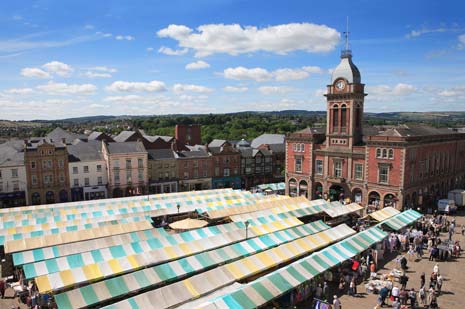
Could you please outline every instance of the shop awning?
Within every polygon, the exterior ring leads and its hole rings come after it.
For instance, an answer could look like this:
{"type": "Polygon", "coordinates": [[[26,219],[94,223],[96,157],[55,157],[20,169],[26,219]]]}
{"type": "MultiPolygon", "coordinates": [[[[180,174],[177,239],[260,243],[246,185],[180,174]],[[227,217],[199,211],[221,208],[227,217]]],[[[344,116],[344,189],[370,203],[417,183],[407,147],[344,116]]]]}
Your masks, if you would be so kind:
{"type": "Polygon", "coordinates": [[[161,284],[183,276],[190,276],[203,270],[223,264],[228,263],[243,257],[263,251],[294,240],[303,237],[328,229],[329,227],[321,221],[318,221],[304,225],[246,240],[217,249],[196,254],[185,258],[138,271],[128,274],[96,283],[74,290],[56,295],[55,298],[59,308],[78,308],[86,306],[92,306],[109,299],[122,296],[130,291],[136,291],[161,284]],[[94,296],[89,298],[89,294],[94,296]],[[117,289],[113,287],[121,287],[117,289]]]}
{"type": "Polygon", "coordinates": [[[198,308],[257,308],[282,295],[290,291],[305,282],[331,268],[340,264],[385,238],[388,234],[377,228],[373,227],[341,241],[311,255],[275,271],[248,284],[245,284],[235,291],[211,300],[203,305],[198,308]]]}
{"type": "Polygon", "coordinates": [[[208,223],[208,222],[204,220],[201,220],[188,218],[186,219],[174,222],[169,225],[171,229],[178,230],[189,230],[199,228],[201,228],[209,224],[208,223]]]}
{"type": "Polygon", "coordinates": [[[165,308],[178,305],[197,298],[227,285],[270,269],[305,254],[312,252],[344,238],[356,233],[346,225],[343,224],[313,235],[310,235],[282,245],[241,259],[214,269],[222,275],[223,280],[215,285],[209,283],[209,272],[200,274],[158,289],[129,298],[108,307],[109,308],[128,308],[132,303],[141,304],[147,304],[152,299],[156,299],[163,295],[172,295],[174,294],[178,297],[171,299],[164,298],[156,306],[160,308],[165,308]],[[183,292],[175,294],[176,292],[186,290],[186,286],[190,287],[189,292],[183,292]],[[192,291],[196,291],[196,293],[189,293],[192,291]],[[203,282],[207,282],[206,286],[203,282]]]}
{"type": "Polygon", "coordinates": [[[344,205],[338,202],[331,202],[331,207],[323,209],[324,212],[332,218],[340,217],[341,216],[356,212],[364,209],[363,208],[363,207],[356,203],[352,203],[347,205],[344,205]]]}
{"type": "Polygon", "coordinates": [[[422,214],[416,211],[411,209],[398,214],[378,224],[378,226],[381,226],[386,225],[390,228],[396,231],[397,231],[413,223],[419,219],[423,216],[422,214]]]}
{"type": "Polygon", "coordinates": [[[368,216],[369,216],[376,220],[380,222],[392,217],[400,213],[400,211],[392,207],[386,207],[382,209],[369,214],[368,216]]]}

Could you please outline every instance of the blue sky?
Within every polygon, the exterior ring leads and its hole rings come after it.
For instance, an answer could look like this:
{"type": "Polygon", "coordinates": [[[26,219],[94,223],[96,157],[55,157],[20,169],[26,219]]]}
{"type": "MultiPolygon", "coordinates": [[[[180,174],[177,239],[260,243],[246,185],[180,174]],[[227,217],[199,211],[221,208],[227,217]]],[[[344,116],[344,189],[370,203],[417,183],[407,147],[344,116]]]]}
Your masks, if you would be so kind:
{"type": "Polygon", "coordinates": [[[275,110],[292,109],[325,110],[324,92],[332,69],[338,64],[348,15],[350,22],[350,42],[356,64],[360,69],[367,93],[365,110],[373,112],[404,111],[465,111],[465,1],[455,1],[223,1],[219,0],[201,1],[42,1],[0,1],[0,119],[55,119],[93,115],[141,115],[183,113],[220,113],[250,110],[275,110]]]}

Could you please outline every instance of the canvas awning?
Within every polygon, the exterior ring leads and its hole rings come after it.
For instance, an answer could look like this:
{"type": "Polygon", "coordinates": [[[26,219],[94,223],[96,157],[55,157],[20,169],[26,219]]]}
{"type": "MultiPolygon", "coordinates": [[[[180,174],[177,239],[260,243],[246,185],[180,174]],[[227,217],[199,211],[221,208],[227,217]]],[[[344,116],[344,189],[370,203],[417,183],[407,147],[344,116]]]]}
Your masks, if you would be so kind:
{"type": "Polygon", "coordinates": [[[347,205],[342,205],[341,203],[337,202],[331,202],[331,207],[323,209],[324,212],[332,218],[334,218],[338,217],[352,213],[363,210],[363,207],[356,203],[352,203],[347,205]]]}
{"type": "Polygon", "coordinates": [[[419,219],[423,216],[422,214],[414,210],[410,209],[392,217],[378,224],[377,226],[381,226],[386,225],[390,228],[396,231],[397,231],[413,223],[419,219]]]}
{"type": "Polygon", "coordinates": [[[204,220],[200,220],[196,219],[186,218],[186,219],[174,222],[168,225],[173,229],[176,230],[189,230],[199,228],[201,228],[209,224],[208,223],[208,222],[204,220]]]}
{"type": "Polygon", "coordinates": [[[154,286],[185,276],[190,276],[203,270],[223,264],[231,262],[240,258],[266,250],[302,237],[313,234],[330,228],[321,221],[317,221],[304,225],[249,239],[217,249],[200,253],[174,261],[120,276],[67,292],[56,295],[55,299],[59,308],[78,308],[86,306],[94,306],[109,299],[122,296],[130,291],[136,291],[154,286]],[[117,289],[112,287],[121,287],[117,289]]]}
{"type": "Polygon", "coordinates": [[[374,219],[379,222],[385,220],[394,216],[400,213],[400,211],[392,207],[386,207],[382,209],[369,214],[368,216],[372,217],[374,219]]]}

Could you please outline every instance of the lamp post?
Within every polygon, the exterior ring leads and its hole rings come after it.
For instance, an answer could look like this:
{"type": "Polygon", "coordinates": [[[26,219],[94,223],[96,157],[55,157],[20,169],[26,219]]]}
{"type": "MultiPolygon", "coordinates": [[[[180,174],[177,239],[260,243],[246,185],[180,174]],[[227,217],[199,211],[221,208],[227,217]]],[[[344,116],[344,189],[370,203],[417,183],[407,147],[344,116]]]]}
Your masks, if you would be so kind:
{"type": "Polygon", "coordinates": [[[177,204],[177,211],[179,215],[180,210],[180,206],[181,208],[180,204],[177,204]]]}
{"type": "Polygon", "coordinates": [[[248,239],[248,233],[249,221],[247,221],[245,222],[246,232],[246,237],[244,238],[248,239]]]}

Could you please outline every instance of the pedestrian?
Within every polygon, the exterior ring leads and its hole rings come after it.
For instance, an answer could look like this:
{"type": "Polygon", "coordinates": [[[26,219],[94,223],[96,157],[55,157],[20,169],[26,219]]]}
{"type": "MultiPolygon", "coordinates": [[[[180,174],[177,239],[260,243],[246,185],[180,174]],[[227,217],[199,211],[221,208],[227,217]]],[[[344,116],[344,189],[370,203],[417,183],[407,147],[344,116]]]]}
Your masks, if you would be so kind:
{"type": "Polygon", "coordinates": [[[372,260],[370,263],[370,276],[371,278],[375,278],[376,276],[376,267],[374,263],[373,262],[372,260]]]}
{"type": "Polygon", "coordinates": [[[323,292],[324,300],[328,301],[329,299],[329,289],[327,281],[324,281],[323,288],[323,292]]]}
{"type": "Polygon", "coordinates": [[[408,293],[408,297],[410,300],[411,308],[415,308],[416,298],[416,293],[413,287],[408,293]]]}
{"type": "Polygon", "coordinates": [[[403,288],[402,287],[399,293],[399,297],[401,304],[402,305],[406,305],[407,301],[408,295],[407,291],[403,288]]]}
{"type": "Polygon", "coordinates": [[[465,234],[465,226],[463,223],[461,227],[461,233],[463,237],[465,234]]]}
{"type": "Polygon", "coordinates": [[[438,274],[439,274],[439,266],[437,262],[433,268],[433,273],[438,274]]]}
{"type": "Polygon", "coordinates": [[[349,295],[351,296],[355,296],[356,294],[356,287],[355,280],[353,277],[349,284],[349,295]]]}
{"type": "Polygon", "coordinates": [[[318,285],[315,291],[315,298],[320,299],[321,299],[323,291],[321,284],[322,283],[318,283],[318,285]]]}
{"type": "Polygon", "coordinates": [[[5,287],[6,285],[4,280],[2,279],[0,279],[0,295],[3,300],[5,292],[5,287]]]}
{"type": "Polygon", "coordinates": [[[441,275],[439,273],[436,280],[436,284],[438,293],[439,296],[441,293],[442,286],[443,282],[443,279],[441,275]]]}
{"type": "Polygon", "coordinates": [[[396,297],[396,299],[395,297],[392,303],[392,308],[395,309],[400,309],[401,304],[400,303],[399,298],[396,297]]]}
{"type": "Polygon", "coordinates": [[[387,288],[385,287],[383,287],[380,291],[379,293],[381,301],[381,307],[385,305],[385,302],[389,292],[387,288]]]}
{"type": "Polygon", "coordinates": [[[341,309],[341,303],[337,296],[338,295],[334,295],[333,305],[333,309],[341,309]]]}
{"type": "Polygon", "coordinates": [[[409,279],[407,275],[403,272],[399,279],[400,284],[403,289],[406,289],[407,283],[409,279]]]}
{"type": "Polygon", "coordinates": [[[339,289],[339,293],[342,294],[344,293],[345,287],[345,282],[343,277],[341,275],[338,288],[339,289]]]}
{"type": "Polygon", "coordinates": [[[420,301],[418,302],[420,303],[424,306],[426,305],[426,301],[427,301],[426,297],[426,293],[424,285],[423,287],[421,287],[418,294],[419,296],[420,301]]]}
{"type": "Polygon", "coordinates": [[[430,288],[428,298],[429,308],[437,308],[437,303],[435,290],[434,288],[430,288]]]}
{"type": "Polygon", "coordinates": [[[423,287],[424,287],[425,283],[425,274],[423,271],[420,278],[420,288],[423,287]]]}
{"type": "Polygon", "coordinates": [[[391,296],[394,298],[398,298],[400,293],[400,291],[398,287],[397,286],[393,286],[392,290],[391,291],[391,296]]]}

